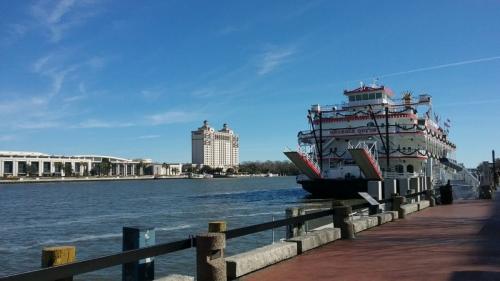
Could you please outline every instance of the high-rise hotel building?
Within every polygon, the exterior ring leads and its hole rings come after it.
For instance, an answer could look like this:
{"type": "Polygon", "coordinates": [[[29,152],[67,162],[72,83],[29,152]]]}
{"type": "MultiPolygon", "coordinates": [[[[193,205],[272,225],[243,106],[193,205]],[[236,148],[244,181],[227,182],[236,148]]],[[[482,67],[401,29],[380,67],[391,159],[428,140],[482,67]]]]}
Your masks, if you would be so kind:
{"type": "Polygon", "coordinates": [[[202,127],[195,131],[192,131],[192,163],[194,164],[210,166],[212,168],[222,168],[226,169],[231,167],[235,167],[239,165],[239,137],[224,123],[222,130],[217,131],[213,128],[209,126],[208,121],[205,120],[202,127]]]}

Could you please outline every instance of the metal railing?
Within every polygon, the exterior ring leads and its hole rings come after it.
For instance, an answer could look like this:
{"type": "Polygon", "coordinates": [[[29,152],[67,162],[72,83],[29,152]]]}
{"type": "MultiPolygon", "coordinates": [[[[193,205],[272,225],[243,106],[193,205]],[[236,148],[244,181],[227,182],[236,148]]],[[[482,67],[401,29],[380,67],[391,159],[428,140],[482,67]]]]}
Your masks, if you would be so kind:
{"type": "MultiPolygon", "coordinates": [[[[125,251],[118,253],[100,257],[42,269],[1,277],[0,281],[50,281],[70,277],[77,275],[95,271],[106,268],[133,262],[150,257],[163,255],[191,248],[196,246],[196,237],[190,236],[189,238],[172,242],[164,243],[137,249],[125,251]]],[[[290,225],[299,224],[311,220],[334,215],[334,208],[293,217],[232,229],[225,231],[226,239],[231,239],[252,234],[290,225]]],[[[364,203],[350,206],[353,210],[364,209],[372,206],[368,203],[364,203]]],[[[407,198],[425,194],[426,190],[417,193],[406,195],[407,198]]],[[[377,201],[381,204],[392,202],[392,198],[377,201]]]]}
{"type": "Polygon", "coordinates": [[[455,175],[454,180],[461,180],[465,182],[463,183],[470,185],[474,187],[478,187],[480,184],[480,183],[479,179],[468,170],[465,166],[461,165],[462,166],[462,170],[455,175]]]}
{"type": "Polygon", "coordinates": [[[412,172],[414,173],[404,172],[401,173],[397,172],[390,172],[386,171],[385,173],[384,171],[384,177],[387,178],[392,178],[396,179],[405,178],[410,178],[421,177],[425,176],[425,173],[421,172],[412,172]]]}
{"type": "Polygon", "coordinates": [[[316,169],[321,175],[321,171],[322,172],[320,168],[317,160],[313,159],[313,157],[310,157],[312,156],[300,146],[297,147],[297,152],[316,169]]]}

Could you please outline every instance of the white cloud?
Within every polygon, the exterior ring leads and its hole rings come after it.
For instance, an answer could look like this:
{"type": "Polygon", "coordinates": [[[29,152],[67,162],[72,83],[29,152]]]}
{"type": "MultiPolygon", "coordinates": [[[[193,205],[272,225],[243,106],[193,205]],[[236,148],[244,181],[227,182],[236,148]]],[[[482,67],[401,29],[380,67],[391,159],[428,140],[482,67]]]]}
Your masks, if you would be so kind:
{"type": "Polygon", "coordinates": [[[226,26],[219,30],[217,33],[221,35],[227,35],[236,32],[240,30],[241,29],[235,26],[233,26],[229,25],[231,26],[226,26]]]}
{"type": "Polygon", "coordinates": [[[79,91],[81,94],[85,94],[87,93],[85,84],[84,82],[80,82],[78,86],[79,91]]]}
{"type": "Polygon", "coordinates": [[[74,102],[82,100],[88,97],[85,95],[76,95],[74,96],[67,97],[62,100],[65,102],[74,102]]]}
{"type": "Polygon", "coordinates": [[[62,120],[76,111],[69,111],[68,108],[60,105],[55,106],[51,106],[49,99],[45,96],[20,97],[14,93],[8,94],[0,93],[0,96],[8,96],[11,98],[7,100],[0,100],[0,119],[9,121],[0,123],[0,128],[13,129],[44,129],[62,126],[63,122],[62,120]]]}
{"type": "MultiPolygon", "coordinates": [[[[65,127],[68,119],[75,115],[78,115],[78,109],[72,108],[57,100],[52,102],[47,96],[42,96],[22,97],[12,93],[9,100],[0,100],[0,119],[9,121],[0,123],[0,127],[4,129],[48,129],[52,128],[65,127]]],[[[0,93],[0,96],[9,96],[2,93],[0,93]]]]}
{"type": "Polygon", "coordinates": [[[6,24],[5,27],[0,29],[0,45],[6,46],[11,44],[22,38],[26,33],[28,30],[27,26],[23,24],[14,23],[12,24],[6,24]]]}
{"type": "MultiPolygon", "coordinates": [[[[102,66],[101,60],[83,60],[69,63],[71,52],[66,49],[62,49],[50,53],[41,57],[32,63],[31,70],[42,77],[47,78],[48,82],[47,92],[34,96],[25,93],[5,92],[0,92],[0,98],[5,96],[4,100],[0,100],[0,118],[10,121],[0,124],[0,128],[19,129],[44,129],[60,127],[70,127],[71,125],[68,120],[82,113],[85,109],[77,107],[77,101],[83,100],[89,96],[84,82],[80,82],[74,85],[78,92],[69,94],[60,94],[66,89],[65,84],[77,80],[81,70],[102,66]]],[[[106,124],[102,123],[83,122],[80,127],[115,127],[124,126],[124,124],[106,124]]]]}
{"type": "MultiPolygon", "coordinates": [[[[77,62],[68,63],[70,52],[65,49],[52,52],[41,57],[32,63],[31,70],[40,76],[48,79],[49,86],[45,93],[35,96],[31,96],[25,93],[0,93],[0,97],[6,97],[4,101],[0,101],[0,118],[10,122],[4,122],[0,127],[14,129],[44,129],[60,127],[70,127],[68,119],[79,115],[84,109],[78,107],[76,102],[84,99],[88,97],[86,86],[84,82],[74,85],[78,92],[71,95],[62,95],[65,84],[78,78],[79,71],[86,67],[90,68],[94,67],[85,60],[77,62]],[[59,95],[59,98],[53,98],[59,95]]],[[[80,127],[104,127],[104,123],[99,123],[83,122],[80,127]]],[[[115,127],[120,125],[114,124],[108,124],[109,127],[115,127]]]]}
{"type": "Polygon", "coordinates": [[[70,11],[73,6],[74,6],[75,2],[74,0],[60,0],[56,5],[52,11],[48,16],[47,20],[52,23],[58,23],[60,22],[62,17],[70,11]]]}
{"type": "Polygon", "coordinates": [[[150,90],[143,90],[140,92],[142,96],[146,99],[156,99],[160,97],[161,96],[161,92],[160,91],[150,90]]]}
{"type": "Polygon", "coordinates": [[[227,25],[217,31],[217,34],[221,36],[229,35],[235,33],[244,31],[250,29],[251,25],[250,23],[244,23],[246,24],[238,25],[227,25]]]}
{"type": "Polygon", "coordinates": [[[213,90],[211,89],[197,89],[191,93],[192,96],[197,97],[205,98],[209,97],[213,97],[215,95],[213,90]]]}
{"type": "Polygon", "coordinates": [[[137,139],[152,139],[159,138],[162,136],[158,135],[145,135],[137,137],[137,139]]]}
{"type": "MultiPolygon", "coordinates": [[[[56,96],[60,93],[68,75],[72,74],[76,77],[78,73],[86,68],[92,70],[99,69],[105,66],[106,59],[101,57],[93,57],[87,60],[82,60],[75,62],[67,63],[70,61],[72,52],[64,49],[62,50],[54,51],[36,60],[31,67],[32,71],[42,76],[48,77],[51,81],[51,89],[48,94],[49,98],[56,96]]],[[[78,89],[82,95],[86,95],[86,86],[84,82],[80,82],[78,85],[78,89]]]]}
{"type": "MultiPolygon", "coordinates": [[[[46,99],[39,97],[32,97],[30,98],[24,98],[4,100],[0,101],[0,116],[5,117],[13,116],[17,116],[17,114],[21,114],[24,110],[25,116],[33,114],[33,111],[37,109],[41,109],[45,107],[47,103],[46,99]]],[[[11,96],[7,94],[6,96],[11,96]]]]}
{"type": "Polygon", "coordinates": [[[0,135],[0,142],[7,142],[15,140],[17,138],[13,135],[0,135]]]}
{"type": "Polygon", "coordinates": [[[179,123],[190,122],[200,118],[200,114],[195,112],[173,111],[169,111],[165,112],[152,115],[147,118],[153,125],[170,124],[179,123]]]}
{"type": "Polygon", "coordinates": [[[25,25],[21,24],[20,24],[14,23],[16,24],[11,24],[9,25],[11,34],[12,34],[18,37],[22,37],[27,31],[27,27],[25,25]]]}
{"type": "Polygon", "coordinates": [[[130,127],[135,125],[135,124],[128,122],[114,122],[106,121],[95,119],[88,119],[81,122],[77,125],[76,126],[72,126],[72,128],[117,128],[130,127]]]}
{"type": "Polygon", "coordinates": [[[296,9],[291,10],[289,13],[284,15],[284,18],[289,19],[299,17],[305,14],[311,10],[317,8],[321,3],[322,5],[323,0],[315,1],[311,1],[311,0],[304,3],[302,3],[302,2],[297,5],[296,9]]]}
{"type": "Polygon", "coordinates": [[[283,48],[281,49],[276,49],[268,51],[261,55],[260,60],[258,64],[258,69],[257,73],[260,75],[264,75],[271,72],[281,65],[289,60],[290,56],[294,55],[296,52],[295,48],[283,48]]]}
{"type": "Polygon", "coordinates": [[[494,104],[500,103],[500,99],[498,98],[493,98],[489,99],[480,99],[465,101],[451,102],[447,102],[440,104],[439,103],[439,108],[450,107],[458,107],[462,106],[465,107],[469,107],[472,105],[494,104]]]}
{"type": "Polygon", "coordinates": [[[48,73],[48,74],[52,79],[52,91],[50,94],[50,96],[54,96],[59,94],[60,92],[66,76],[70,71],[73,71],[70,69],[66,69],[61,71],[56,71],[48,73]]]}
{"type": "Polygon", "coordinates": [[[38,119],[39,120],[33,120],[29,122],[23,122],[25,121],[17,122],[16,127],[16,128],[21,129],[44,129],[60,127],[61,123],[58,121],[52,121],[50,120],[46,121],[38,119]]]}
{"type": "Polygon", "coordinates": [[[96,69],[100,69],[102,68],[106,65],[107,61],[105,58],[97,56],[95,56],[91,58],[85,63],[90,67],[96,69]]]}
{"type": "Polygon", "coordinates": [[[72,72],[76,71],[80,66],[77,64],[64,65],[64,54],[55,55],[52,53],[37,59],[32,65],[32,70],[36,73],[51,79],[51,89],[47,96],[51,97],[55,96],[59,94],[64,83],[66,76],[72,72]]]}
{"type": "Polygon", "coordinates": [[[97,14],[99,9],[95,7],[94,3],[98,3],[100,1],[83,1],[67,0],[55,1],[39,1],[32,5],[30,10],[32,15],[43,27],[47,29],[50,35],[50,40],[53,42],[57,42],[61,40],[64,33],[73,28],[84,23],[87,20],[97,14]]]}
{"type": "Polygon", "coordinates": [[[457,62],[437,65],[419,68],[404,71],[384,74],[378,76],[376,77],[383,78],[390,77],[408,74],[433,70],[439,69],[459,66],[478,63],[500,60],[500,56],[495,56],[491,57],[486,57],[477,59],[461,61],[457,62]]]}
{"type": "Polygon", "coordinates": [[[42,57],[38,59],[33,63],[32,67],[33,71],[37,73],[41,73],[44,68],[52,57],[52,54],[48,54],[48,55],[42,57]]]}

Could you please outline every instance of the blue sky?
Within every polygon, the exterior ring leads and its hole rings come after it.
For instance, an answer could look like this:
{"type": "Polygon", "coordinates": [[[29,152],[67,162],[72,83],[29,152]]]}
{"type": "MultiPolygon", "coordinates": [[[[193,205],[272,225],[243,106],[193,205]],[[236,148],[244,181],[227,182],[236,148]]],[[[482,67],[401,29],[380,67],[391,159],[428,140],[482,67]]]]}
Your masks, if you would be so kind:
{"type": "Polygon", "coordinates": [[[225,122],[239,134],[241,161],[284,159],[282,152],[285,147],[295,147],[297,130],[307,129],[306,112],[311,104],[334,104],[343,101],[343,90],[357,87],[362,80],[368,83],[375,77],[398,94],[405,90],[433,95],[434,108],[442,117],[452,119],[451,139],[457,143],[457,159],[471,166],[489,158],[491,149],[498,148],[500,95],[500,1],[132,1],[14,1],[0,0],[0,150],[20,150],[62,154],[106,154],[127,157],[147,157],[162,162],[188,162],[191,158],[190,131],[200,126],[205,118],[217,129],[225,122]]]}

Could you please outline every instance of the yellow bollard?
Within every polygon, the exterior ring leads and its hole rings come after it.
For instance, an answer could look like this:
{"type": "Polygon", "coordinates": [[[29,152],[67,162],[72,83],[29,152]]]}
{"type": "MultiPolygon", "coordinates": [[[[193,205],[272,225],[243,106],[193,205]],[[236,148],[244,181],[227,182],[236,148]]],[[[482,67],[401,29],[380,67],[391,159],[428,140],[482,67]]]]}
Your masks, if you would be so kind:
{"type": "Polygon", "coordinates": [[[225,232],[227,229],[227,225],[225,221],[215,221],[213,222],[209,222],[208,227],[208,232],[214,233],[225,232]]]}
{"type": "MultiPolygon", "coordinates": [[[[73,262],[76,260],[76,246],[57,246],[55,247],[49,247],[43,248],[42,252],[41,261],[41,267],[44,268],[56,266],[65,264],[73,262]]],[[[56,281],[72,281],[73,279],[72,277],[67,278],[58,280],[56,281]]]]}

